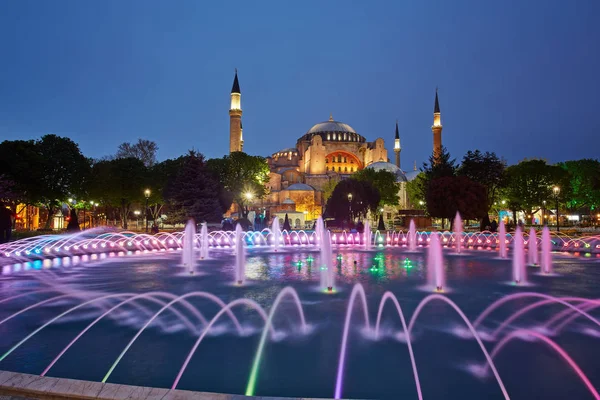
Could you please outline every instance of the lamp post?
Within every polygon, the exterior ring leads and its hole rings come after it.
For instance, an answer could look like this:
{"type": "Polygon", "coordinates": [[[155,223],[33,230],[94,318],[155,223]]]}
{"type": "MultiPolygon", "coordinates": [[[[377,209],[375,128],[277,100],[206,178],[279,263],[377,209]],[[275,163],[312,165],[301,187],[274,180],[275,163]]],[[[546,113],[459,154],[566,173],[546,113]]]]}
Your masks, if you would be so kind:
{"type": "Polygon", "coordinates": [[[139,221],[139,216],[141,212],[139,210],[136,210],[135,209],[134,214],[136,217],[136,231],[139,227],[138,228],[139,221]]]}
{"type": "Polygon", "coordinates": [[[543,200],[542,203],[542,224],[540,225],[545,225],[545,218],[546,202],[547,204],[546,200],[543,200]]]}
{"type": "Polygon", "coordinates": [[[553,191],[555,197],[556,211],[556,224],[557,232],[559,232],[559,197],[560,189],[558,186],[554,186],[553,191]]]}
{"type": "MultiPolygon", "coordinates": [[[[249,203],[253,198],[253,193],[249,191],[244,193],[244,196],[249,203]]],[[[247,218],[250,210],[248,204],[246,204],[245,209],[244,217],[247,218]]]]}
{"type": "Polygon", "coordinates": [[[353,220],[352,215],[352,201],[353,197],[352,193],[350,193],[346,196],[348,197],[349,207],[349,222],[351,222],[353,220]]]}
{"type": "Polygon", "coordinates": [[[85,200],[82,201],[83,205],[83,228],[85,231],[86,227],[86,211],[85,200]]]}
{"type": "Polygon", "coordinates": [[[151,193],[150,189],[145,189],[144,194],[146,203],[145,204],[145,232],[148,233],[148,203],[151,193]]]}

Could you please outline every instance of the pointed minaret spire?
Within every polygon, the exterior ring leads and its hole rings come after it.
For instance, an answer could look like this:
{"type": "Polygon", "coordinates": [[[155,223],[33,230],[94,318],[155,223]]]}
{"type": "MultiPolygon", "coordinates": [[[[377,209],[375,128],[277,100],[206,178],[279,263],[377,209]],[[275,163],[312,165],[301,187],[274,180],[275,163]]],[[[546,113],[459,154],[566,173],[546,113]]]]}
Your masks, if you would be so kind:
{"type": "Polygon", "coordinates": [[[241,94],[238,78],[237,71],[237,67],[235,70],[235,75],[233,84],[231,92],[232,94],[235,93],[241,94]]]}
{"type": "Polygon", "coordinates": [[[399,168],[401,168],[400,155],[401,149],[399,133],[398,124],[398,120],[396,120],[395,133],[394,149],[395,155],[395,165],[399,168]]]}
{"type": "Polygon", "coordinates": [[[329,121],[334,121],[333,116],[332,118],[332,113],[330,113],[329,121]]]}
{"type": "Polygon", "coordinates": [[[432,128],[433,136],[433,153],[435,159],[441,153],[442,147],[442,131],[441,116],[438,97],[438,90],[436,86],[435,102],[434,107],[434,115],[432,128]]]}
{"type": "Polygon", "coordinates": [[[243,144],[241,116],[242,116],[241,101],[241,93],[237,73],[237,69],[235,69],[235,76],[230,96],[231,100],[229,113],[230,117],[230,153],[242,151],[243,144]]]}
{"type": "Polygon", "coordinates": [[[415,171],[417,171],[417,163],[415,159],[413,169],[415,171]]]}

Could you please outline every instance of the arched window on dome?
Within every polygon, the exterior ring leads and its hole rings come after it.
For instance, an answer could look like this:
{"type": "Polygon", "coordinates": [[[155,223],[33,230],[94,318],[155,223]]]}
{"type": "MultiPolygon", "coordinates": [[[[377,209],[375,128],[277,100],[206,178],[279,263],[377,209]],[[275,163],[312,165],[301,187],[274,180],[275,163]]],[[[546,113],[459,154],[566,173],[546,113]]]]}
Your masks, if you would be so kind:
{"type": "Polygon", "coordinates": [[[327,136],[327,140],[330,141],[331,140],[331,136],[328,132],[327,136]]]}
{"type": "Polygon", "coordinates": [[[325,160],[326,165],[327,164],[329,163],[329,159],[327,157],[325,160]]]}
{"type": "Polygon", "coordinates": [[[341,172],[342,169],[340,168],[342,167],[338,167],[338,172],[341,172]]]}
{"type": "Polygon", "coordinates": [[[347,139],[347,133],[344,133],[344,139],[342,140],[346,141],[347,139]]]}
{"type": "Polygon", "coordinates": [[[345,167],[344,171],[347,172],[348,172],[348,167],[345,167]]]}
{"type": "Polygon", "coordinates": [[[350,160],[351,165],[352,164],[354,164],[354,160],[352,157],[350,160]]]}
{"type": "Polygon", "coordinates": [[[333,135],[333,140],[337,140],[337,135],[335,132],[333,135]]]}

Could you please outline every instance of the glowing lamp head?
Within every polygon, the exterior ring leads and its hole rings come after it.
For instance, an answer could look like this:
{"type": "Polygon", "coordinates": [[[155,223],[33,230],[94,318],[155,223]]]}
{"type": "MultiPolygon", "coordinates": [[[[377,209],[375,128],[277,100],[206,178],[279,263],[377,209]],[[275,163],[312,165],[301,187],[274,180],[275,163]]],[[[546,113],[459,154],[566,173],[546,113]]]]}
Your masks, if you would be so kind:
{"type": "Polygon", "coordinates": [[[253,199],[253,193],[249,192],[245,192],[247,193],[244,193],[244,196],[246,200],[250,200],[249,201],[253,199]]]}
{"type": "Polygon", "coordinates": [[[558,195],[560,192],[560,188],[558,186],[554,186],[553,188],[553,192],[555,196],[559,196],[558,195]]]}
{"type": "Polygon", "coordinates": [[[144,191],[144,195],[147,200],[149,198],[151,194],[151,190],[149,189],[145,189],[144,191]]]}

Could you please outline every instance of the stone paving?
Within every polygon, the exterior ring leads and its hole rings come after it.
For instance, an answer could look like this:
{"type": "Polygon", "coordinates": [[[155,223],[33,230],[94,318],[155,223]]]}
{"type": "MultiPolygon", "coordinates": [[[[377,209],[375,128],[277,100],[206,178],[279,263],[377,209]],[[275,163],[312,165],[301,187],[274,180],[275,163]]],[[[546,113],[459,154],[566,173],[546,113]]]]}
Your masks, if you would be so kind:
{"type": "Polygon", "coordinates": [[[39,399],[43,400],[76,399],[115,400],[253,400],[318,400],[318,399],[279,397],[253,397],[238,395],[165,389],[76,380],[63,378],[55,378],[5,371],[0,371],[0,400],[18,400],[39,399]]]}

